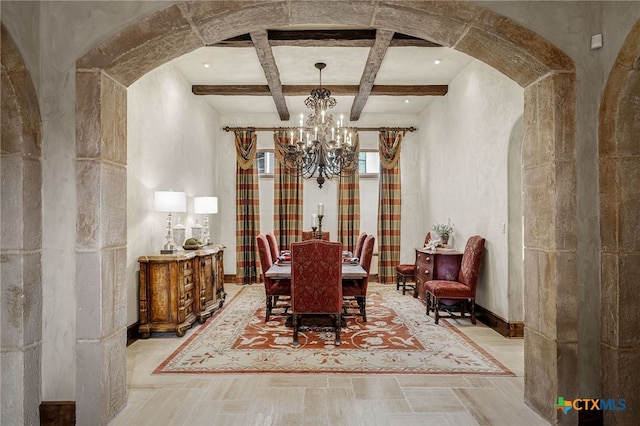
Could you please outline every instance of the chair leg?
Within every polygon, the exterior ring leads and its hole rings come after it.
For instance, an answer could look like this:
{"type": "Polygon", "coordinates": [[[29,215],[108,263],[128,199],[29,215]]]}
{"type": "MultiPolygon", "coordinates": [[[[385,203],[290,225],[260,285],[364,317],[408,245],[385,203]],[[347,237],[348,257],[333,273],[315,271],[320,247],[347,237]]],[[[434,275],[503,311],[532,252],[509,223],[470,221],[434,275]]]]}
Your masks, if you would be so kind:
{"type": "Polygon", "coordinates": [[[430,293],[427,292],[426,295],[426,315],[428,316],[430,312],[431,304],[431,297],[430,293]]]}
{"type": "Polygon", "coordinates": [[[341,323],[341,314],[337,314],[336,316],[335,323],[335,345],[339,347],[341,343],[340,339],[341,323]]]}
{"type": "Polygon", "coordinates": [[[366,297],[358,297],[357,299],[360,310],[360,314],[361,314],[363,318],[363,322],[367,322],[366,313],[366,297]]]}
{"type": "Polygon", "coordinates": [[[439,313],[440,307],[439,303],[439,298],[438,298],[434,296],[435,302],[434,310],[435,314],[435,324],[437,325],[439,321],[439,313]]]}
{"type": "Polygon", "coordinates": [[[476,324],[475,305],[475,299],[471,299],[470,304],[471,316],[471,320],[472,324],[476,324]]]}
{"type": "Polygon", "coordinates": [[[396,275],[396,290],[399,290],[400,286],[400,283],[401,275],[402,274],[398,273],[396,275]]]}
{"type": "Polygon", "coordinates": [[[271,296],[266,295],[266,308],[265,319],[265,323],[269,321],[271,312],[272,310],[272,303],[271,296]]]}
{"type": "Polygon", "coordinates": [[[299,315],[294,314],[292,315],[293,319],[293,346],[296,347],[298,346],[298,319],[299,315]]]}

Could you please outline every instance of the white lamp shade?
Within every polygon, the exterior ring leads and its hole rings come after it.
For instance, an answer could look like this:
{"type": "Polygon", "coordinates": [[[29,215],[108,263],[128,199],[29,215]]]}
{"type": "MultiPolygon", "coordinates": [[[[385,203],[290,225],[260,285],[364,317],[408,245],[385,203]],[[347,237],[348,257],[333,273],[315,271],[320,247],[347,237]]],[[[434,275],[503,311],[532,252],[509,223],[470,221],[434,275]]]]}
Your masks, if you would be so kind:
{"type": "Polygon", "coordinates": [[[154,210],[161,212],[186,212],[186,192],[164,191],[156,191],[154,194],[154,210]]]}
{"type": "Polygon", "coordinates": [[[217,197],[194,197],[194,212],[197,214],[216,214],[218,211],[218,202],[217,197]]]}

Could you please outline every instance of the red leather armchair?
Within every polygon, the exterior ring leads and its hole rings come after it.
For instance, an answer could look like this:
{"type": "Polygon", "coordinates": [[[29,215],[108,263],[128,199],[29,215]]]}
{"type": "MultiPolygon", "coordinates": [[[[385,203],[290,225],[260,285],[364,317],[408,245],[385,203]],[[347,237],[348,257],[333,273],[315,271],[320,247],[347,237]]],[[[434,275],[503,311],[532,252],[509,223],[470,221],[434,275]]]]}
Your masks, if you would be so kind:
{"type": "MultiPolygon", "coordinates": [[[[257,242],[263,277],[266,297],[266,305],[265,322],[268,322],[273,311],[274,307],[278,306],[281,297],[291,295],[291,280],[276,280],[265,276],[265,272],[272,266],[273,261],[271,255],[271,251],[267,239],[264,235],[260,234],[257,237],[257,242]]],[[[289,303],[280,303],[286,315],[289,307],[289,303]]]]}
{"type": "Polygon", "coordinates": [[[342,288],[344,299],[354,298],[356,300],[360,313],[363,318],[363,322],[367,322],[366,313],[366,298],[368,286],[369,275],[372,259],[375,241],[375,235],[368,235],[365,240],[360,258],[360,264],[367,273],[365,278],[357,280],[344,280],[342,288]]]}
{"type": "MultiPolygon", "coordinates": [[[[401,287],[403,296],[406,292],[407,287],[415,290],[415,286],[407,284],[407,280],[409,279],[415,282],[415,263],[413,264],[398,264],[396,267],[396,276],[397,280],[396,285],[396,291],[401,287]]],[[[430,232],[427,232],[424,242],[425,247],[430,241],[430,232]]]]}
{"type": "MultiPolygon", "coordinates": [[[[426,293],[427,316],[432,309],[435,313],[435,322],[437,325],[441,317],[440,312],[444,307],[440,304],[443,300],[450,301],[458,305],[460,312],[460,317],[464,317],[468,303],[469,305],[472,324],[476,324],[475,308],[476,290],[484,252],[485,238],[476,235],[469,238],[463,253],[461,266],[457,281],[439,280],[426,281],[424,285],[426,293]]],[[[446,309],[453,316],[450,310],[446,309]]]]}
{"type": "Polygon", "coordinates": [[[292,278],[291,282],[293,327],[293,345],[298,346],[298,329],[301,316],[306,315],[330,315],[334,317],[335,345],[340,345],[340,335],[342,304],[343,300],[342,293],[342,244],[338,242],[329,242],[315,239],[307,241],[291,243],[292,261],[292,278]]]}
{"type": "Polygon", "coordinates": [[[272,232],[268,232],[265,236],[266,236],[269,246],[271,254],[272,261],[275,262],[280,254],[280,252],[276,237],[275,236],[272,232]]]}
{"type": "Polygon", "coordinates": [[[364,243],[367,237],[367,234],[363,232],[363,233],[360,234],[356,243],[355,252],[354,250],[353,256],[357,258],[360,258],[361,256],[364,243]]]}

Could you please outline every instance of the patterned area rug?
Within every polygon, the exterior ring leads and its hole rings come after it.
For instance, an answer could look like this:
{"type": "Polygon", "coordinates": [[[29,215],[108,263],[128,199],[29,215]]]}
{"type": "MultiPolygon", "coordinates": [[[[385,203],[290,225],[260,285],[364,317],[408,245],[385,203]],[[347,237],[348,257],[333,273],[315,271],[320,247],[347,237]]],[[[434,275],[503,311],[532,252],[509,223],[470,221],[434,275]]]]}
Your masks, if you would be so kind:
{"type": "Polygon", "coordinates": [[[416,299],[396,291],[394,286],[374,284],[369,287],[367,302],[367,322],[363,323],[360,316],[348,316],[341,332],[341,346],[334,346],[334,334],[331,327],[308,324],[299,333],[299,347],[292,346],[292,329],[286,326],[284,316],[273,315],[268,323],[264,322],[264,289],[259,285],[245,287],[212,318],[198,329],[170,356],[153,373],[237,373],[278,372],[297,373],[312,372],[405,374],[467,374],[514,375],[510,371],[443,319],[436,326],[432,316],[425,316],[425,306],[416,299]]]}

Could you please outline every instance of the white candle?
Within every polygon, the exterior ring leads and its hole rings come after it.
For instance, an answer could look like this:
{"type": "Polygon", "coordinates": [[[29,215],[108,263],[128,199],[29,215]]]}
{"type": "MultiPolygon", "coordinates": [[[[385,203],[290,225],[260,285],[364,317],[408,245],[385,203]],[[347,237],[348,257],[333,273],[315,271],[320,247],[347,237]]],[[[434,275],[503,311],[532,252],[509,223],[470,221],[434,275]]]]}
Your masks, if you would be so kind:
{"type": "Polygon", "coordinates": [[[317,216],[314,212],[314,214],[312,214],[312,227],[317,227],[317,216]]]}
{"type": "Polygon", "coordinates": [[[318,140],[317,139],[318,128],[316,127],[315,127],[314,140],[318,140]]]}
{"type": "Polygon", "coordinates": [[[319,202],[317,208],[317,213],[319,216],[323,216],[324,214],[324,206],[322,202],[319,202]]]}

